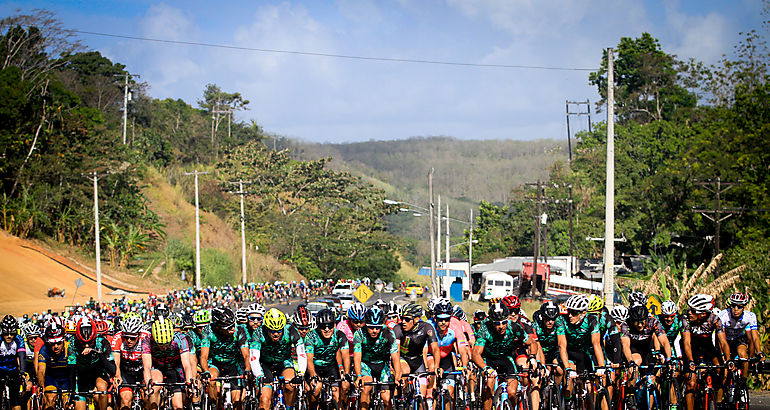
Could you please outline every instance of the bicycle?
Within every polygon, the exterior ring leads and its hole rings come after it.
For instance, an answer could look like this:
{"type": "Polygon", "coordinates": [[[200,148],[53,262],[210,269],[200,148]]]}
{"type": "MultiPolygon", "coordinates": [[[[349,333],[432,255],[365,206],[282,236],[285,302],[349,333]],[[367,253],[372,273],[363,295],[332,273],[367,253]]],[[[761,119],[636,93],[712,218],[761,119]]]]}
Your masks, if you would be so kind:
{"type": "Polygon", "coordinates": [[[245,375],[237,375],[233,376],[221,376],[213,378],[207,379],[211,382],[221,382],[221,388],[219,396],[217,402],[221,403],[223,409],[228,410],[233,409],[232,393],[233,381],[243,380],[248,377],[245,375]]]}
{"type": "Polygon", "coordinates": [[[461,381],[463,380],[463,372],[460,370],[456,371],[448,371],[443,373],[441,377],[437,379],[437,387],[439,388],[434,389],[434,401],[437,410],[464,410],[465,408],[463,393],[461,381]],[[446,384],[442,382],[446,379],[455,379],[455,384],[454,399],[452,396],[446,384]]]}
{"type": "Polygon", "coordinates": [[[113,402],[116,408],[120,409],[122,403],[120,395],[120,390],[124,388],[128,388],[132,390],[132,396],[128,410],[142,410],[144,407],[144,402],[139,393],[143,390],[144,385],[140,383],[132,384],[127,384],[123,383],[118,385],[114,392],[113,397],[113,402]]]}
{"type": "Polygon", "coordinates": [[[548,373],[547,377],[544,378],[542,388],[541,402],[540,407],[544,410],[562,410],[564,404],[563,402],[561,384],[556,384],[556,368],[560,368],[560,366],[556,364],[544,364],[542,368],[551,369],[548,373]]]}
{"type": "Polygon", "coordinates": [[[429,410],[427,406],[426,399],[421,392],[421,387],[419,379],[436,374],[433,372],[421,372],[419,373],[413,373],[405,375],[408,380],[404,387],[404,391],[402,396],[406,403],[408,403],[408,409],[413,410],[429,410]]]}
{"type": "MultiPolygon", "coordinates": [[[[374,381],[362,383],[365,386],[371,386],[372,390],[370,396],[369,410],[384,410],[385,406],[383,401],[381,397],[381,391],[383,387],[392,388],[396,384],[393,382],[387,382],[374,381]]],[[[360,391],[359,396],[360,398],[360,391]]]]}
{"type": "Polygon", "coordinates": [[[190,387],[187,383],[181,382],[163,382],[159,383],[151,382],[148,388],[148,396],[152,393],[152,389],[156,386],[160,387],[160,398],[158,408],[158,410],[168,410],[173,409],[172,399],[174,394],[168,394],[168,388],[178,387],[182,387],[183,392],[183,396],[187,391],[190,387]]]}
{"type": "Polygon", "coordinates": [[[682,402],[683,398],[683,391],[680,386],[678,377],[676,377],[676,371],[681,368],[681,359],[677,358],[672,358],[662,372],[659,383],[661,408],[667,410],[677,410],[682,402]],[[671,397],[673,395],[675,401],[671,402],[671,397]]]}
{"type": "Polygon", "coordinates": [[[320,378],[318,379],[322,386],[318,404],[318,410],[339,410],[339,406],[337,401],[334,397],[333,391],[333,387],[337,387],[339,392],[341,389],[341,380],[337,378],[320,378]]]}
{"type": "Polygon", "coordinates": [[[716,391],[714,387],[712,378],[715,371],[725,369],[725,366],[717,365],[700,364],[696,366],[696,377],[698,385],[697,392],[695,399],[696,403],[696,409],[700,405],[703,410],[717,410],[716,395],[716,391]]]}
{"type": "Polygon", "coordinates": [[[726,386],[724,402],[725,406],[730,409],[741,410],[747,410],[749,406],[749,390],[746,384],[746,377],[743,373],[741,363],[748,363],[752,369],[756,369],[755,364],[761,361],[759,358],[743,359],[745,358],[737,358],[733,360],[734,365],[729,374],[728,381],[728,385],[726,386]]]}
{"type": "MultiPolygon", "coordinates": [[[[574,378],[573,383],[573,390],[571,399],[565,405],[566,408],[574,410],[593,410],[595,406],[594,395],[599,399],[599,404],[602,398],[608,401],[608,395],[602,377],[595,374],[595,370],[584,370],[579,373],[573,370],[569,370],[566,376],[574,378]]],[[[605,370],[609,367],[605,366],[605,370]]],[[[599,367],[597,370],[603,368],[599,367]]]]}

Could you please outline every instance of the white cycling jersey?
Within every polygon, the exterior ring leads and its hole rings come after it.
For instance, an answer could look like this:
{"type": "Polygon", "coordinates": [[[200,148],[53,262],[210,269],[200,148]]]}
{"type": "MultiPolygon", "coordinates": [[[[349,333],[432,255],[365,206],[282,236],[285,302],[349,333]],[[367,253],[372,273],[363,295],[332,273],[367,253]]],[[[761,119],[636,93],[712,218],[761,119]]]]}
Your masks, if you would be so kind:
{"type": "Polygon", "coordinates": [[[744,311],[740,318],[735,318],[732,314],[729,308],[721,311],[718,315],[724,326],[725,333],[728,340],[734,340],[743,337],[748,330],[757,330],[758,326],[756,316],[753,312],[748,311],[744,311]]]}

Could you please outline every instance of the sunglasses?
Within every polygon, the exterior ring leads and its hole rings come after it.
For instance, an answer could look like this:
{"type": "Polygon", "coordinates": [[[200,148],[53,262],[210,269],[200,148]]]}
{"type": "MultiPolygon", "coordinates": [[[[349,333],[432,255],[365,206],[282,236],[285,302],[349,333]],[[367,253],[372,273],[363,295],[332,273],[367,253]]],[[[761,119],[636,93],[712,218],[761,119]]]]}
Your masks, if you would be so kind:
{"type": "Polygon", "coordinates": [[[322,330],[328,330],[333,328],[335,327],[331,324],[323,324],[318,326],[318,328],[322,330]]]}
{"type": "Polygon", "coordinates": [[[283,332],[282,328],[281,330],[270,330],[269,328],[268,332],[272,334],[274,334],[283,333],[283,332]]]}
{"type": "Polygon", "coordinates": [[[365,326],[369,329],[376,330],[381,330],[383,327],[383,325],[367,325],[365,326]]]}
{"type": "Polygon", "coordinates": [[[123,339],[126,341],[133,341],[137,339],[139,337],[137,336],[131,336],[123,335],[123,339]]]}
{"type": "Polygon", "coordinates": [[[582,313],[581,311],[573,310],[568,310],[568,315],[573,316],[578,316],[582,313]]]}
{"type": "Polygon", "coordinates": [[[491,321],[491,323],[495,326],[506,325],[508,324],[508,320],[503,320],[501,321],[491,321]]]}
{"type": "Polygon", "coordinates": [[[449,322],[450,320],[450,318],[436,318],[437,322],[449,322]]]}
{"type": "Polygon", "coordinates": [[[350,321],[354,324],[362,324],[365,322],[362,320],[352,320],[350,321]]]}
{"type": "Polygon", "coordinates": [[[413,317],[403,316],[401,316],[401,320],[405,322],[410,321],[414,319],[413,317]]]}
{"type": "Polygon", "coordinates": [[[249,321],[260,322],[258,321],[263,321],[263,317],[261,316],[249,316],[248,319],[249,321]]]}

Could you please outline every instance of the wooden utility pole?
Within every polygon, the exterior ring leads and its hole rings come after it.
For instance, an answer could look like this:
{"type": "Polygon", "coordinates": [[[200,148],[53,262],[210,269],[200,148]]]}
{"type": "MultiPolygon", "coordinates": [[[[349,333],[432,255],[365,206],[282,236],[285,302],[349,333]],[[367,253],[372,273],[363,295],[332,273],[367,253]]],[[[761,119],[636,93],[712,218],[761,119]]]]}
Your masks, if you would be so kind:
{"type": "Polygon", "coordinates": [[[432,167],[428,173],[429,193],[429,229],[430,235],[431,257],[431,288],[432,297],[437,296],[436,275],[436,241],[434,227],[434,209],[435,205],[433,201],[433,174],[434,170],[432,167]]]}
{"type": "MultiPolygon", "coordinates": [[[[606,164],[606,191],[605,214],[605,238],[614,238],[614,196],[615,192],[614,183],[614,52],[612,48],[607,48],[607,141],[606,164]]],[[[605,305],[610,310],[614,304],[614,240],[605,240],[604,259],[603,293],[604,293],[605,305]]]]}
{"type": "MultiPolygon", "coordinates": [[[[591,117],[590,102],[587,98],[586,101],[577,101],[573,102],[566,100],[566,121],[568,141],[569,157],[569,164],[571,170],[572,154],[572,138],[570,126],[570,116],[581,116],[586,115],[588,120],[588,129],[589,133],[592,131],[591,126],[591,117]],[[571,104],[577,106],[575,111],[570,111],[571,104]],[[585,112],[579,109],[583,105],[587,106],[585,112]]],[[[569,238],[571,271],[574,271],[574,258],[575,254],[574,237],[574,211],[572,185],[568,185],[569,205],[569,238]]]]}
{"type": "MultiPolygon", "coordinates": [[[[708,219],[715,223],[714,250],[715,248],[714,257],[720,253],[720,242],[721,222],[736,214],[743,212],[743,209],[737,208],[723,208],[721,194],[738,185],[741,183],[731,182],[722,182],[720,176],[714,181],[695,182],[695,184],[703,187],[709,191],[715,194],[715,201],[713,209],[708,209],[694,208],[693,211],[699,213],[708,219]]],[[[719,271],[718,266],[714,272],[715,276],[719,276],[719,271]]]]}
{"type": "Polygon", "coordinates": [[[245,223],[244,200],[245,195],[249,194],[249,192],[243,190],[243,183],[250,184],[250,181],[244,181],[240,180],[228,183],[233,184],[238,184],[239,188],[238,192],[229,192],[240,196],[240,222],[241,228],[242,250],[242,284],[245,286],[247,282],[246,249],[245,232],[245,223]]]}
{"type": "Polygon", "coordinates": [[[97,301],[102,302],[101,258],[100,251],[100,226],[99,217],[98,194],[98,175],[96,171],[84,175],[93,180],[94,197],[94,210],[95,232],[95,253],[96,271],[97,301]]]}

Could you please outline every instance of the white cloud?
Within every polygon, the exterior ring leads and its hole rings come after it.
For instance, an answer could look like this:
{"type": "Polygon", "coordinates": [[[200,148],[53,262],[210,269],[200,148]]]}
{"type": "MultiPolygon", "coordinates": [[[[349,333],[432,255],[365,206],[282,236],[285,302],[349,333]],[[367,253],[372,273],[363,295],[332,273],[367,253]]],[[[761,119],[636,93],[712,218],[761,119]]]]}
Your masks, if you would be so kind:
{"type": "Polygon", "coordinates": [[[695,58],[708,64],[716,62],[729,48],[729,43],[734,33],[729,33],[729,28],[727,22],[723,16],[712,12],[704,15],[688,15],[680,10],[678,0],[666,4],[666,24],[672,33],[668,42],[671,49],[666,51],[676,55],[681,59],[695,58]]]}

